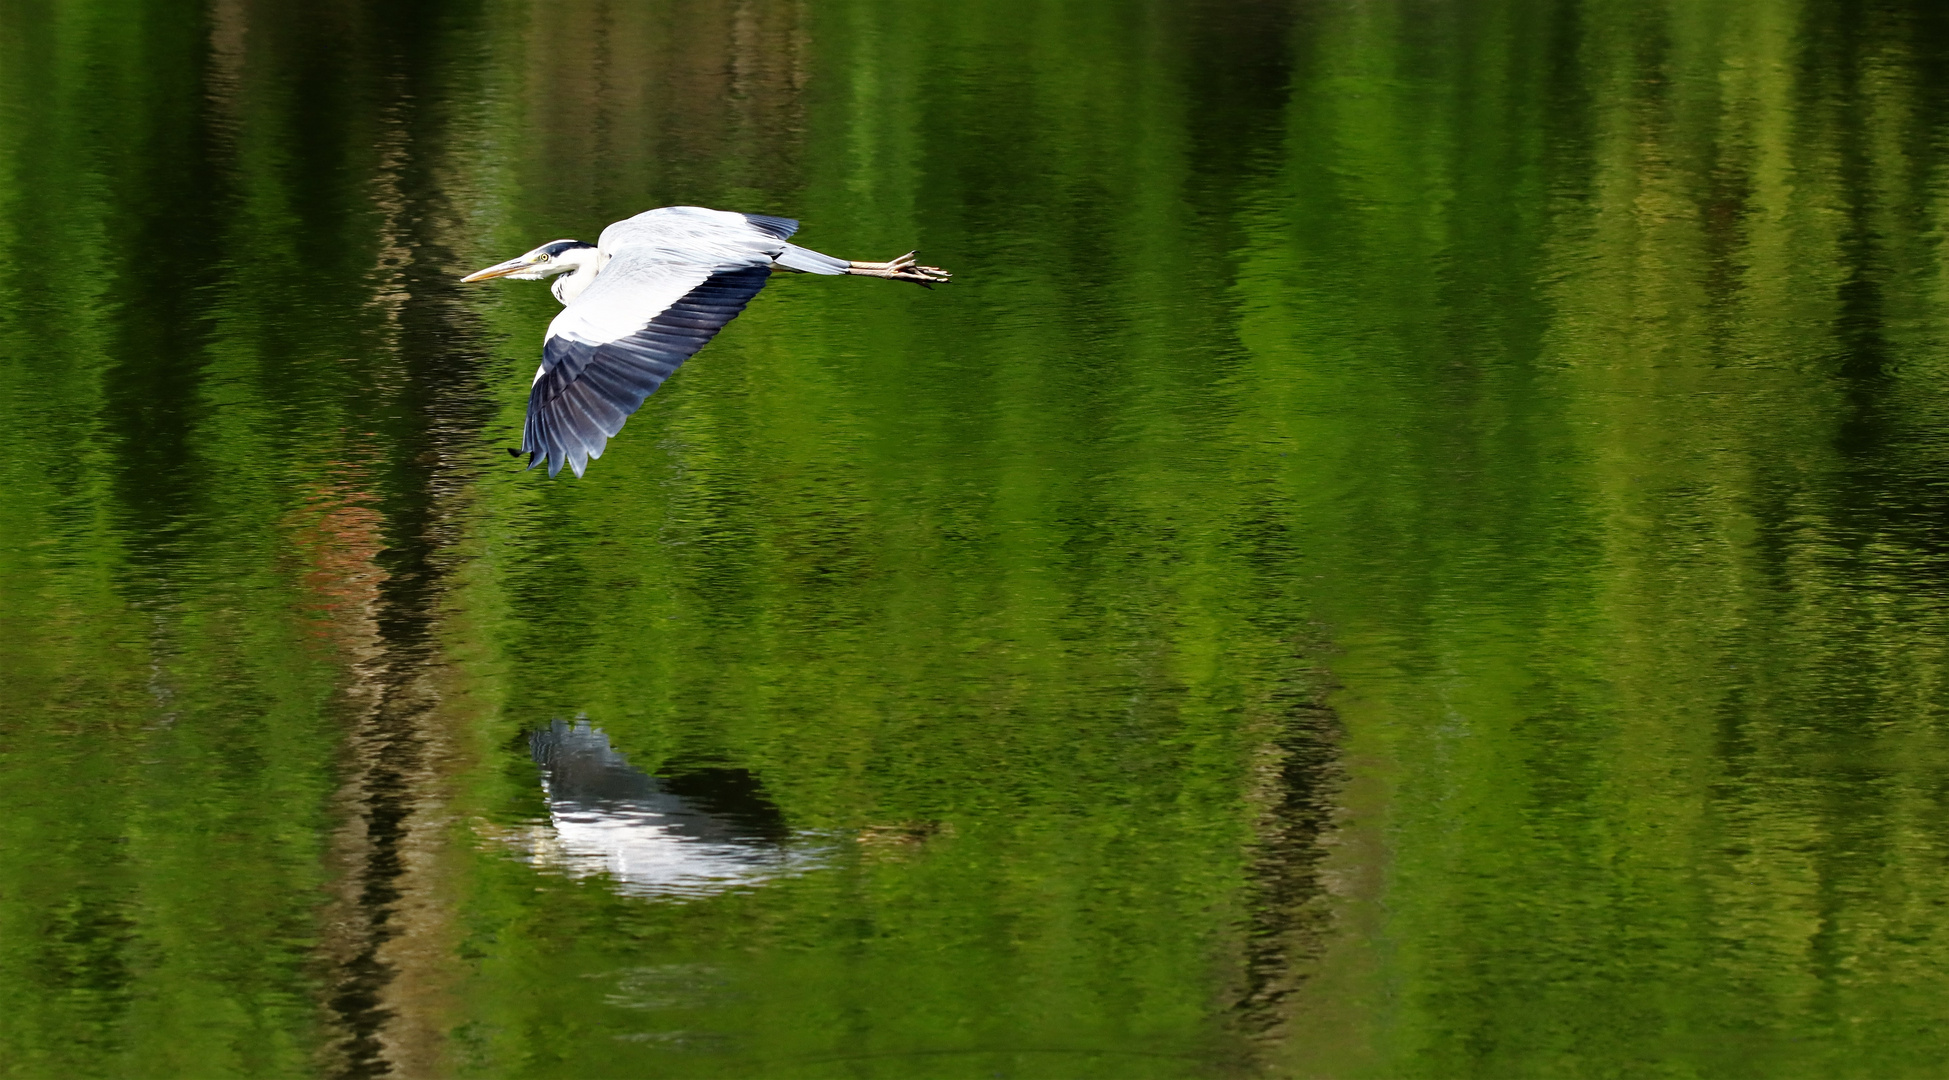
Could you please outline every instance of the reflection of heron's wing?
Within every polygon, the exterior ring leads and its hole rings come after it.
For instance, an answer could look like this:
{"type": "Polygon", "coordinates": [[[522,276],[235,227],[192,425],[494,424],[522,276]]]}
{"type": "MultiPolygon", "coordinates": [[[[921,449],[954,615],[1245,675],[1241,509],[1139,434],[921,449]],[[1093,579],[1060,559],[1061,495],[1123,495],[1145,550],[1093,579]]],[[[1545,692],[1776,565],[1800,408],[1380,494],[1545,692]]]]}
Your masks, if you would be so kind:
{"type": "Polygon", "coordinates": [[[666,783],[629,765],[625,756],[611,748],[606,734],[582,722],[572,726],[559,721],[530,738],[535,760],[541,767],[550,809],[549,828],[530,831],[524,844],[533,860],[577,876],[609,875],[620,891],[642,895],[698,896],[755,883],[811,865],[812,855],[783,844],[784,822],[766,799],[758,812],[751,800],[727,813],[668,790],[666,783]]]}
{"type": "Polygon", "coordinates": [[[771,263],[787,248],[783,238],[797,227],[792,220],[674,206],[648,212],[606,228],[599,246],[607,259],[595,281],[552,322],[545,342],[543,360],[532,385],[522,449],[538,464],[547,460],[551,477],[566,463],[579,476],[648,396],[738,314],[768,280],[771,263]]]}

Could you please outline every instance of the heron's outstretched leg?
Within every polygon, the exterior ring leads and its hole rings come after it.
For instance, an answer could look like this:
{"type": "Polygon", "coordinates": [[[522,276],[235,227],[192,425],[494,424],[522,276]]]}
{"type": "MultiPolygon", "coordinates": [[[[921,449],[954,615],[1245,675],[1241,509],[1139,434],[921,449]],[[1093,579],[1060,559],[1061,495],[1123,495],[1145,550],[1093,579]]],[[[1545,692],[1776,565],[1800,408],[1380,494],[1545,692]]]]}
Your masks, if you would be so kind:
{"type": "Polygon", "coordinates": [[[951,280],[951,274],[938,268],[916,265],[916,251],[887,262],[847,261],[787,243],[772,265],[773,272],[794,272],[833,275],[858,275],[913,282],[928,287],[951,280]]]}
{"type": "Polygon", "coordinates": [[[853,261],[846,272],[850,274],[913,282],[928,287],[951,280],[951,274],[937,267],[917,265],[916,260],[917,252],[910,252],[889,262],[869,262],[853,261]]]}

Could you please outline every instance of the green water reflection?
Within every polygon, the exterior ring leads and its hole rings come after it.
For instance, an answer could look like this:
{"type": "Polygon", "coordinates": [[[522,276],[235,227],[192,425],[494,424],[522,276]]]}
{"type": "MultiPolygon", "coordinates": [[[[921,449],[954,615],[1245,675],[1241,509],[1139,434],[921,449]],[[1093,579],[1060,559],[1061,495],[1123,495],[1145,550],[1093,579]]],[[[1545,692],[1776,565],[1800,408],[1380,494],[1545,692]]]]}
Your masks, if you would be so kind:
{"type": "Polygon", "coordinates": [[[1949,8],[1881,0],[1035,4],[455,2],[0,0],[0,531],[0,1076],[1932,1076],[1949,1053],[1949,745],[1942,732],[1949,629],[1949,8]],[[508,462],[551,299],[541,287],[460,287],[465,271],[668,202],[800,216],[808,245],[859,259],[919,248],[958,279],[935,293],[862,281],[781,279],[638,414],[585,479],[549,482],[508,462]],[[602,859],[573,819],[600,780],[691,813],[725,881],[602,859]]]}

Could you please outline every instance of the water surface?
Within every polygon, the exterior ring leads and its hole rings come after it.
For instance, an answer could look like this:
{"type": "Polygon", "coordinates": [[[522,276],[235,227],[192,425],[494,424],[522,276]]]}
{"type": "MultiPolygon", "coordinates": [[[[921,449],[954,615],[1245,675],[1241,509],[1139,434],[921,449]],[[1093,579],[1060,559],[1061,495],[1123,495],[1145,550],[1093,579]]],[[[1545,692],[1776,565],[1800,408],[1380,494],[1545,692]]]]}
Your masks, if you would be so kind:
{"type": "Polygon", "coordinates": [[[0,0],[0,645],[0,1076],[1924,1077],[1949,1055],[1949,601],[1949,8],[1890,0],[1328,0],[1239,4],[394,2],[0,0]],[[866,260],[917,248],[958,278],[934,292],[870,281],[783,278],[651,400],[582,481],[521,472],[508,458],[553,300],[540,285],[459,286],[466,271],[675,202],[794,216],[808,246],[866,260]]]}

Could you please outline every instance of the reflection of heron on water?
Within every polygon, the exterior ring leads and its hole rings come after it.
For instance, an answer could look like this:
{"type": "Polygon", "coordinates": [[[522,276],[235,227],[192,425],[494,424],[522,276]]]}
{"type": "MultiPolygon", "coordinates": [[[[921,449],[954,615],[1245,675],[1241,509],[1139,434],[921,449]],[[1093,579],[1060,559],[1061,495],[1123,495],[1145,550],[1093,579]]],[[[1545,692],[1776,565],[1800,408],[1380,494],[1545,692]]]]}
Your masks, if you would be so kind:
{"type": "Polygon", "coordinates": [[[608,875],[620,892],[636,895],[702,896],[811,868],[814,853],[795,843],[781,813],[747,771],[721,768],[696,769],[660,777],[644,773],[611,747],[607,735],[587,722],[556,722],[529,739],[549,807],[549,824],[532,826],[515,838],[534,863],[579,877],[608,875]]]}

